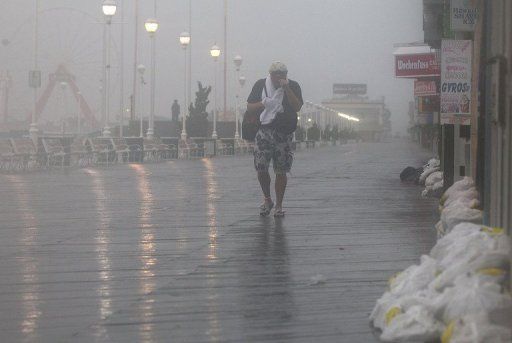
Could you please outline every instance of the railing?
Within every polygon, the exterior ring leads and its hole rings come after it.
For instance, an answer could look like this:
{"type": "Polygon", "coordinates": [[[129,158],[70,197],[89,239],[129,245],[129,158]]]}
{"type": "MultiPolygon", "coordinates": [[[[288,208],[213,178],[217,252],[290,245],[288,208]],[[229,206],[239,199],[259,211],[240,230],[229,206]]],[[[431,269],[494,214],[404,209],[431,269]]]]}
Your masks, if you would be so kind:
{"type": "MultiPolygon", "coordinates": [[[[28,136],[21,138],[0,139],[0,172],[13,172],[52,168],[75,167],[85,167],[95,165],[107,166],[120,163],[137,163],[160,162],[175,159],[194,159],[219,156],[234,156],[248,154],[252,154],[254,150],[254,143],[242,140],[228,139],[222,139],[214,140],[209,138],[193,137],[184,141],[176,137],[164,137],[160,139],[151,139],[135,137],[115,138],[97,137],[93,138],[81,137],[40,137],[37,147],[28,136]]],[[[319,142],[311,141],[293,142],[293,150],[310,149],[336,143],[328,142],[319,142]]]]}

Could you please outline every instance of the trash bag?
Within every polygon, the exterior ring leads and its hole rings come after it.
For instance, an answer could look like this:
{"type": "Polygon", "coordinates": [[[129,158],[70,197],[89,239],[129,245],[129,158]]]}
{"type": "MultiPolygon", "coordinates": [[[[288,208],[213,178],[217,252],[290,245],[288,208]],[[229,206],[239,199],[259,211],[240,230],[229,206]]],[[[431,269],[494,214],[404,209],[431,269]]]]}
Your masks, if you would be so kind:
{"type": "Polygon", "coordinates": [[[512,332],[510,328],[508,328],[496,325],[490,323],[488,315],[484,312],[471,315],[467,315],[459,319],[452,321],[446,328],[442,335],[441,340],[442,343],[506,343],[512,342],[512,332]]]}
{"type": "Polygon", "coordinates": [[[389,317],[389,321],[385,327],[380,338],[382,341],[389,342],[420,342],[431,341],[439,338],[444,329],[444,325],[435,319],[430,311],[420,305],[410,307],[407,311],[403,312],[398,310],[394,310],[389,317]]]}
{"type": "Polygon", "coordinates": [[[410,166],[407,166],[400,174],[400,180],[403,182],[412,182],[417,183],[419,178],[419,176],[422,172],[423,170],[422,168],[418,169],[410,166]]]}
{"type": "Polygon", "coordinates": [[[400,296],[412,294],[426,288],[436,276],[437,270],[437,261],[429,256],[423,255],[421,257],[421,261],[420,265],[414,265],[409,267],[389,280],[389,286],[390,292],[396,296],[400,296]]]}
{"type": "Polygon", "coordinates": [[[488,312],[497,309],[507,309],[512,308],[512,299],[510,294],[503,292],[502,287],[498,284],[487,282],[473,275],[461,275],[454,281],[455,287],[446,288],[442,294],[436,299],[438,311],[441,313],[441,317],[444,323],[448,323],[466,315],[475,314],[483,311],[488,312]]]}

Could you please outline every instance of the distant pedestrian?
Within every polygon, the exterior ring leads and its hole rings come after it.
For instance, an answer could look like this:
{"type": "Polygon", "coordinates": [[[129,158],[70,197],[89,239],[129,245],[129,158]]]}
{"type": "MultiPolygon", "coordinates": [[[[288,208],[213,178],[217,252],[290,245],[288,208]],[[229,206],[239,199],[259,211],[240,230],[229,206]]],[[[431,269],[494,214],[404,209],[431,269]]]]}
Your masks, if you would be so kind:
{"type": "Polygon", "coordinates": [[[265,78],[258,80],[254,85],[248,98],[247,111],[256,112],[262,111],[260,115],[261,126],[255,138],[254,163],[258,178],[264,197],[264,201],[260,208],[260,216],[268,216],[274,206],[270,193],[271,177],[268,171],[271,159],[276,176],[275,183],[276,200],[274,212],[274,217],[284,217],[282,204],[287,184],[287,173],[290,172],[293,160],[292,143],[293,133],[297,127],[297,113],[301,108],[303,104],[301,89],[298,83],[287,78],[288,69],[283,62],[273,62],[269,69],[269,75],[265,78]]]}
{"type": "Polygon", "coordinates": [[[174,100],[174,101],[171,108],[172,116],[172,121],[175,122],[179,121],[180,111],[180,105],[179,105],[177,100],[174,100]]]}

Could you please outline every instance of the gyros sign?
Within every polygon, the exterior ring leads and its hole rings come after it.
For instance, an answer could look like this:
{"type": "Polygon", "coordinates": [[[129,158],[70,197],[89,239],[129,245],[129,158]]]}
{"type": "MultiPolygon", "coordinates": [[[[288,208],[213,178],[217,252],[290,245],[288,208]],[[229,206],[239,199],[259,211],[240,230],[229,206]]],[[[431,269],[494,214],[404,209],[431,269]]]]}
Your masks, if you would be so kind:
{"type": "Polygon", "coordinates": [[[440,76],[440,68],[436,58],[436,53],[426,53],[423,54],[395,55],[395,77],[412,78],[431,77],[440,76]]]}

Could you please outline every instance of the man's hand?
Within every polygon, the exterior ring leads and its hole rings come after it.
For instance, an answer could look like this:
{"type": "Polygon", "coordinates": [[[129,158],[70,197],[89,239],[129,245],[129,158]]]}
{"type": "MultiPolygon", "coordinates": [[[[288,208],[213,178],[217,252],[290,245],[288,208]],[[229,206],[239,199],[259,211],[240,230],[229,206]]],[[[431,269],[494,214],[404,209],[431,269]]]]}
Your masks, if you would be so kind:
{"type": "Polygon", "coordinates": [[[287,78],[283,79],[279,79],[279,83],[282,88],[286,87],[287,85],[288,87],[289,82],[287,78]]]}

